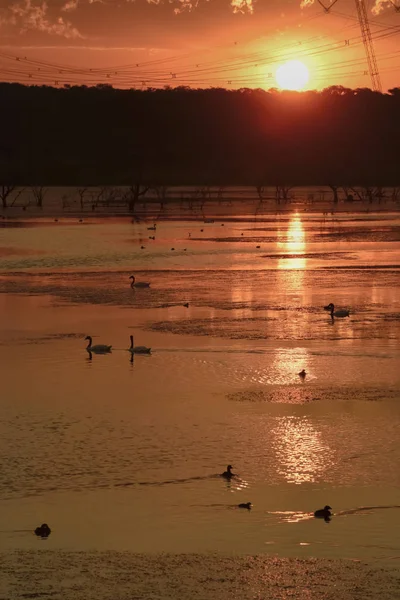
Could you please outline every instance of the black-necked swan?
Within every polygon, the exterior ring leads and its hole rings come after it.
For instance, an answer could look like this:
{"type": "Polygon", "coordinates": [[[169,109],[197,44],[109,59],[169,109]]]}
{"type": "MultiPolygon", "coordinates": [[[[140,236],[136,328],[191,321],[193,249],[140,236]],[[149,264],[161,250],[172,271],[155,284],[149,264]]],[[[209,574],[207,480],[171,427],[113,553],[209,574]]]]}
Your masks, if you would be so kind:
{"type": "Polygon", "coordinates": [[[136,280],[135,276],[132,275],[128,278],[132,280],[131,284],[131,288],[139,288],[150,287],[150,283],[148,282],[136,282],[136,280]]]}
{"type": "Polygon", "coordinates": [[[151,352],[151,348],[143,346],[134,346],[134,341],[133,334],[132,336],[131,334],[130,339],[131,344],[129,349],[127,350],[133,354],[150,354],[151,352]]]}
{"type": "Polygon", "coordinates": [[[153,226],[147,228],[147,230],[156,231],[156,224],[153,224],[153,226]]]}
{"type": "Polygon", "coordinates": [[[347,317],[350,315],[350,311],[345,309],[334,311],[335,307],[333,303],[330,303],[327,308],[329,310],[330,310],[331,317],[338,317],[340,318],[347,317]]]}
{"type": "Polygon", "coordinates": [[[90,336],[86,336],[85,340],[88,340],[88,344],[86,348],[87,352],[98,353],[106,353],[111,352],[112,345],[107,345],[101,344],[92,346],[92,337],[90,336]]]}
{"type": "Polygon", "coordinates": [[[306,371],[303,369],[302,371],[297,374],[300,376],[300,378],[305,379],[306,375],[306,371]]]}
{"type": "Polygon", "coordinates": [[[237,476],[233,473],[232,472],[232,468],[234,468],[230,465],[228,465],[227,468],[227,470],[221,474],[221,477],[223,477],[227,479],[232,479],[230,478],[237,476]]]}
{"type": "Polygon", "coordinates": [[[240,503],[238,506],[238,508],[243,508],[249,510],[251,510],[252,504],[251,502],[246,502],[248,503],[240,503]]]}

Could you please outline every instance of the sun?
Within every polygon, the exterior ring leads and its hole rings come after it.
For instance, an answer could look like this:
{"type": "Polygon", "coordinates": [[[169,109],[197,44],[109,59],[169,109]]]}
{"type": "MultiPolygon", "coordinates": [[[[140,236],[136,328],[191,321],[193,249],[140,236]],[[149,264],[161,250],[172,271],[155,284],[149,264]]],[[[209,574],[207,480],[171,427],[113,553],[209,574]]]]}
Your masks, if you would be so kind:
{"type": "Polygon", "coordinates": [[[276,72],[276,81],[281,89],[296,90],[301,90],[306,86],[309,80],[309,72],[307,67],[301,61],[295,60],[291,60],[280,66],[276,72]]]}

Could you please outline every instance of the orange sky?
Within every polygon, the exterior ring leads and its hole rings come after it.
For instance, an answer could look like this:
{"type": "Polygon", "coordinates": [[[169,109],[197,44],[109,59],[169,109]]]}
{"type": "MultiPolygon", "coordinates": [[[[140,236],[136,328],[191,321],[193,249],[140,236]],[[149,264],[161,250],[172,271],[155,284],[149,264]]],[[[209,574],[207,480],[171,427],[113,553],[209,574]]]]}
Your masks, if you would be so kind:
{"type": "MultiPolygon", "coordinates": [[[[309,89],[317,89],[336,84],[351,87],[371,87],[356,11],[355,0],[338,0],[327,15],[320,4],[309,0],[286,0],[0,0],[0,66],[1,80],[55,85],[109,83],[117,87],[163,87],[167,85],[186,85],[194,87],[220,86],[229,88],[252,87],[276,87],[275,72],[278,66],[290,59],[301,59],[310,69],[309,89]]],[[[400,14],[389,0],[366,0],[372,35],[384,90],[400,85],[400,14]]],[[[400,0],[392,1],[400,8],[400,0]]]]}

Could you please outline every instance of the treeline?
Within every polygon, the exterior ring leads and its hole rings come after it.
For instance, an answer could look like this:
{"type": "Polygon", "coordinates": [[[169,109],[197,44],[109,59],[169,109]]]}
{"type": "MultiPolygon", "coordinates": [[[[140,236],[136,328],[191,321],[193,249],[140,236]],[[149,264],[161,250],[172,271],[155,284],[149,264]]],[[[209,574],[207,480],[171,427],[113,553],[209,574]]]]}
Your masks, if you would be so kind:
{"type": "Polygon", "coordinates": [[[280,185],[395,186],[400,184],[400,87],[383,94],[366,89],[353,90],[336,86],[317,92],[282,92],[244,89],[233,91],[223,89],[195,90],[184,88],[156,90],[116,90],[109,86],[53,88],[0,83],[1,128],[0,133],[0,184],[25,185],[200,185],[280,185]]]}

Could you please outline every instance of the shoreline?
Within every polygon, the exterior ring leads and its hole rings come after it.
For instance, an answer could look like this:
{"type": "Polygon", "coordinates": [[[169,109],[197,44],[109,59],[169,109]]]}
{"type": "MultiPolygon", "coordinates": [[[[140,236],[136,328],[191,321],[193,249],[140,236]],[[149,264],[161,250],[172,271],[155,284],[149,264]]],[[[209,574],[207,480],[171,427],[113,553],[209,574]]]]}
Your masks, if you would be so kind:
{"type": "Polygon", "coordinates": [[[117,219],[130,220],[134,223],[154,221],[191,221],[209,223],[215,221],[225,220],[233,222],[247,220],[263,221],[276,217],[283,217],[295,212],[318,216],[328,219],[339,215],[354,214],[393,214],[400,213],[400,203],[392,201],[371,203],[358,201],[353,203],[341,202],[337,204],[319,201],[311,203],[299,200],[294,200],[280,204],[273,202],[265,202],[261,203],[253,199],[239,200],[235,199],[231,201],[218,202],[213,200],[208,201],[202,205],[190,206],[177,201],[168,201],[161,210],[159,203],[151,201],[138,205],[134,212],[130,212],[124,207],[117,210],[115,207],[97,207],[93,210],[82,209],[75,207],[63,208],[59,202],[52,202],[42,208],[34,206],[10,206],[5,209],[0,207],[0,227],[6,222],[39,219],[117,219]]]}
{"type": "Polygon", "coordinates": [[[0,597],[9,599],[46,597],[50,596],[56,600],[127,600],[150,598],[160,600],[190,600],[233,599],[248,600],[287,599],[308,600],[313,597],[323,600],[357,600],[375,599],[388,600],[398,596],[400,573],[397,563],[393,567],[374,562],[345,559],[316,559],[282,558],[260,555],[182,554],[136,554],[128,552],[75,552],[43,550],[27,551],[16,551],[1,554],[0,579],[0,597]]]}

